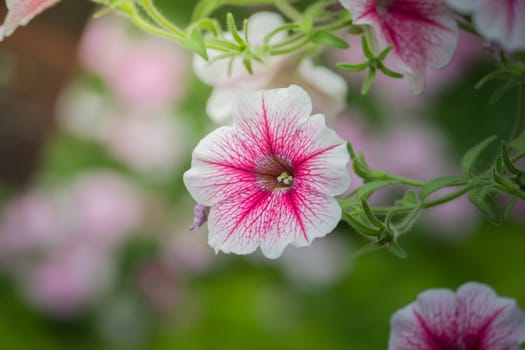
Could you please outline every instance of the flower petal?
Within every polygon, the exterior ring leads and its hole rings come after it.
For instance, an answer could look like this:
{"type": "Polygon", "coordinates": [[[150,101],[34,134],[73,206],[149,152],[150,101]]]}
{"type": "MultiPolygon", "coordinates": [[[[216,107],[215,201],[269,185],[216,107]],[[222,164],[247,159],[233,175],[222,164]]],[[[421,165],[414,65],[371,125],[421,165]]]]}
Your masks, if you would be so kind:
{"type": "Polygon", "coordinates": [[[297,127],[309,117],[312,109],[311,101],[307,93],[302,88],[292,85],[288,88],[265,90],[254,93],[240,95],[233,111],[235,125],[243,135],[247,142],[250,142],[250,147],[257,150],[259,154],[278,154],[291,160],[291,153],[295,152],[291,143],[301,139],[298,134],[303,130],[297,127]]]}
{"type": "Polygon", "coordinates": [[[8,8],[8,12],[3,27],[3,34],[2,38],[11,35],[18,26],[25,25],[34,17],[49,7],[57,3],[60,0],[7,0],[6,3],[8,8]]]}
{"type": "Polygon", "coordinates": [[[342,77],[323,66],[314,66],[312,59],[304,59],[301,63],[298,70],[298,80],[296,83],[306,89],[309,93],[313,101],[314,113],[321,113],[327,116],[328,119],[335,117],[337,113],[344,109],[347,92],[347,83],[342,77]]]}
{"type": "Polygon", "coordinates": [[[240,138],[233,127],[223,126],[214,131],[201,140],[193,151],[191,168],[184,173],[183,180],[188,190],[197,203],[207,206],[215,205],[225,198],[239,194],[245,191],[248,184],[253,186],[256,182],[253,160],[258,155],[257,151],[245,144],[245,140],[240,138]]]}
{"type": "Polygon", "coordinates": [[[463,285],[459,288],[457,293],[458,301],[458,325],[461,331],[462,346],[467,349],[474,348],[489,350],[495,350],[516,349],[525,339],[525,315],[517,306],[513,299],[498,297],[494,290],[488,286],[480,283],[471,282],[463,285]]]}
{"type": "Polygon", "coordinates": [[[423,350],[446,349],[455,349],[457,330],[455,313],[456,297],[452,291],[445,289],[432,289],[422,293],[418,296],[417,301],[396,312],[391,319],[391,332],[389,340],[389,350],[423,350]]]}
{"type": "Polygon", "coordinates": [[[223,125],[228,124],[231,120],[233,106],[237,96],[241,92],[237,90],[219,88],[214,89],[207,102],[206,111],[209,116],[215,123],[223,125]]]}
{"type": "Polygon", "coordinates": [[[391,45],[393,49],[392,58],[401,71],[409,75],[415,94],[422,91],[423,72],[426,67],[437,69],[441,68],[448,64],[456,49],[458,38],[458,28],[450,10],[443,0],[394,0],[386,5],[378,5],[376,0],[341,0],[342,4],[349,9],[353,16],[355,24],[369,24],[372,28],[378,43],[378,49],[382,50],[391,45]]]}
{"type": "Polygon", "coordinates": [[[255,188],[245,188],[244,190],[231,197],[212,208],[209,217],[209,244],[217,250],[221,250],[226,253],[247,254],[252,253],[259,245],[265,257],[276,258],[281,255],[286,245],[291,244],[298,246],[309,245],[314,238],[324,236],[335,228],[341,217],[341,210],[336,200],[325,195],[317,193],[310,193],[304,194],[294,190],[280,193],[260,190],[255,188]]]}
{"type": "Polygon", "coordinates": [[[339,195],[345,192],[350,186],[350,176],[347,165],[350,159],[347,149],[346,144],[333,130],[326,127],[324,116],[318,114],[310,117],[305,123],[304,132],[301,138],[308,139],[309,148],[304,147],[299,139],[294,139],[291,146],[296,152],[292,158],[295,164],[295,169],[296,185],[304,187],[303,191],[315,191],[333,196],[339,195]]]}
{"type": "Polygon", "coordinates": [[[525,21],[522,20],[525,16],[525,0],[502,0],[498,1],[484,0],[473,1],[457,0],[447,0],[448,3],[459,11],[473,15],[473,21],[476,27],[485,38],[491,41],[495,41],[508,50],[514,51],[521,50],[525,50],[525,21]]]}

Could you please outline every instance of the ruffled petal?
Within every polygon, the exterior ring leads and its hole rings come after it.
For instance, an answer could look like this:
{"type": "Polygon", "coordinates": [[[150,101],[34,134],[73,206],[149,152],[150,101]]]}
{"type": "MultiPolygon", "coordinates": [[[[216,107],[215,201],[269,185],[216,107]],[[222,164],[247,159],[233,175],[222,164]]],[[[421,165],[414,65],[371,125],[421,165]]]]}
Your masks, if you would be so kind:
{"type": "Polygon", "coordinates": [[[409,75],[415,93],[421,93],[423,86],[423,74],[426,67],[437,69],[441,68],[448,64],[456,49],[458,38],[458,28],[450,10],[443,0],[394,0],[384,5],[379,4],[377,0],[341,0],[342,4],[349,9],[353,16],[354,24],[369,24],[372,28],[378,43],[378,49],[382,50],[391,44],[393,48],[392,58],[400,70],[409,75]]]}
{"type": "Polygon", "coordinates": [[[301,63],[298,70],[298,78],[296,83],[309,91],[311,97],[313,101],[314,113],[321,113],[327,116],[328,119],[335,117],[337,113],[344,109],[347,92],[347,83],[341,76],[322,66],[315,66],[311,59],[304,59],[301,63]]]}
{"type": "Polygon", "coordinates": [[[336,200],[327,196],[316,193],[302,193],[293,189],[287,192],[278,193],[250,188],[245,188],[242,192],[230,197],[211,209],[209,217],[209,244],[214,248],[226,253],[247,254],[252,253],[259,245],[265,257],[276,258],[280,256],[287,245],[303,246],[309,245],[314,238],[324,236],[335,228],[341,217],[341,210],[336,200]]]}
{"type": "Polygon", "coordinates": [[[208,99],[206,107],[206,111],[208,115],[214,122],[218,124],[225,125],[231,123],[233,106],[238,94],[240,93],[240,91],[227,89],[215,88],[212,93],[208,99]]]}
{"type": "Polygon", "coordinates": [[[458,324],[461,334],[461,345],[467,349],[474,348],[486,350],[497,350],[516,349],[525,339],[525,315],[517,306],[513,299],[499,297],[490,286],[479,283],[471,282],[465,284],[460,287],[457,293],[458,301],[458,324]]]}
{"type": "Polygon", "coordinates": [[[452,349],[456,349],[457,329],[455,310],[456,308],[456,296],[452,291],[445,289],[432,289],[422,293],[418,296],[417,301],[396,312],[391,319],[391,332],[389,340],[389,350],[421,350],[452,349]]]}
{"type": "Polygon", "coordinates": [[[350,176],[347,165],[350,160],[346,144],[334,131],[326,127],[324,115],[314,115],[307,120],[304,124],[302,137],[294,139],[291,143],[291,147],[295,152],[290,156],[295,165],[295,176],[297,185],[302,186],[309,191],[314,191],[333,196],[339,195],[345,192],[350,186],[350,176]]]}
{"type": "Polygon", "coordinates": [[[6,3],[8,8],[8,12],[3,27],[3,37],[11,35],[18,26],[25,25],[34,17],[49,7],[57,3],[60,0],[8,0],[6,3]]]}
{"type": "Polygon", "coordinates": [[[257,149],[259,154],[264,155],[277,154],[290,158],[290,153],[297,152],[293,148],[293,142],[297,143],[297,139],[302,132],[301,124],[309,117],[312,109],[311,101],[307,93],[300,87],[292,85],[288,88],[265,90],[254,93],[240,95],[233,111],[234,122],[239,131],[250,145],[250,148],[257,149]]]}
{"type": "Polygon", "coordinates": [[[485,6],[473,12],[473,21],[475,26],[486,39],[496,42],[506,49],[512,51],[525,50],[525,0],[502,0],[498,1],[485,1],[485,6]]]}
{"type": "Polygon", "coordinates": [[[183,180],[188,190],[196,202],[209,206],[215,205],[225,198],[232,197],[243,192],[248,188],[256,186],[256,178],[253,159],[259,156],[257,150],[245,144],[243,140],[239,138],[233,127],[224,126],[215,130],[200,141],[193,152],[191,168],[184,173],[183,180]]]}

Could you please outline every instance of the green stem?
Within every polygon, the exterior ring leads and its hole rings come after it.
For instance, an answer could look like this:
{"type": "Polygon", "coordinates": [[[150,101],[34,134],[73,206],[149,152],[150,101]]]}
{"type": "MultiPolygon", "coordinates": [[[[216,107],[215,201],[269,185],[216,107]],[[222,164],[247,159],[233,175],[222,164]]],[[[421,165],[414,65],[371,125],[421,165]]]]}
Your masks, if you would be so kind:
{"type": "Polygon", "coordinates": [[[470,184],[459,190],[448,195],[442,197],[438,199],[428,202],[422,204],[422,208],[430,208],[453,200],[461,196],[469,191],[474,188],[474,184],[470,184]]]}
{"type": "MultiPolygon", "coordinates": [[[[402,213],[409,212],[415,209],[420,208],[425,209],[437,206],[453,200],[461,196],[469,191],[475,187],[471,184],[455,192],[432,201],[426,202],[421,203],[417,205],[406,206],[402,207],[394,207],[396,213],[402,213]]],[[[370,207],[371,211],[378,214],[388,214],[392,209],[392,207],[370,207]]]]}
{"type": "Polygon", "coordinates": [[[130,16],[134,23],[144,30],[151,33],[170,39],[177,41],[179,41],[184,38],[182,38],[178,35],[171,33],[165,31],[157,27],[152,25],[143,19],[139,14],[136,9],[134,5],[130,5],[132,6],[132,11],[127,12],[130,16]]]}
{"type": "Polygon", "coordinates": [[[284,48],[280,49],[278,49],[271,47],[268,48],[268,52],[272,55],[280,55],[290,53],[299,49],[308,44],[310,40],[308,37],[305,37],[301,40],[297,40],[294,44],[284,48]]]}
{"type": "Polygon", "coordinates": [[[275,0],[274,3],[278,10],[280,11],[286,16],[292,20],[296,21],[301,19],[302,18],[302,14],[289,4],[287,0],[275,0]]]}
{"type": "Polygon", "coordinates": [[[397,181],[401,184],[417,187],[422,187],[427,183],[408,178],[387,174],[381,179],[384,180],[393,180],[397,181]]]}
{"type": "Polygon", "coordinates": [[[180,36],[181,39],[185,37],[185,33],[180,29],[164,17],[162,13],[157,9],[152,0],[143,0],[142,3],[143,6],[151,17],[153,19],[166,29],[170,31],[175,35],[180,36]]]}

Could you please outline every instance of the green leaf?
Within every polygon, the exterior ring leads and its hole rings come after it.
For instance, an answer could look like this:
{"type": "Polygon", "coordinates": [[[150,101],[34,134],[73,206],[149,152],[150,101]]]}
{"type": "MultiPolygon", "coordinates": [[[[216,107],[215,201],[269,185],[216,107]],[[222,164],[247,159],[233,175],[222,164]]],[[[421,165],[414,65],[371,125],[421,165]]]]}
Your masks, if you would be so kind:
{"type": "Polygon", "coordinates": [[[365,214],[367,218],[370,222],[372,224],[378,228],[385,228],[384,224],[373,214],[368,204],[365,199],[361,199],[361,203],[365,214]]]}
{"type": "Polygon", "coordinates": [[[196,53],[206,60],[208,60],[208,57],[205,44],[202,35],[200,31],[197,27],[190,28],[186,38],[181,40],[181,45],[186,48],[196,53]]]}
{"type": "Polygon", "coordinates": [[[423,200],[433,193],[445,187],[462,185],[466,183],[465,177],[461,176],[445,176],[433,180],[425,184],[421,189],[419,193],[419,199],[423,200]]]}
{"type": "Polygon", "coordinates": [[[513,162],[510,158],[508,147],[506,142],[502,142],[501,147],[501,153],[502,159],[508,171],[516,175],[521,175],[522,172],[514,166],[513,162]]]}
{"type": "Polygon", "coordinates": [[[337,63],[336,65],[339,69],[352,72],[357,72],[362,71],[368,68],[368,63],[366,62],[359,64],[355,64],[337,63]]]}
{"type": "Polygon", "coordinates": [[[202,0],[198,2],[193,11],[192,20],[192,22],[195,22],[199,20],[207,17],[216,9],[220,6],[221,6],[221,0],[202,0]]]}
{"type": "Polygon", "coordinates": [[[397,241],[392,241],[386,245],[388,251],[394,255],[400,258],[406,258],[407,256],[406,252],[404,250],[399,244],[397,241]]]}
{"type": "Polygon", "coordinates": [[[398,72],[393,71],[388,68],[382,63],[379,65],[379,69],[386,75],[393,78],[399,79],[404,77],[404,75],[398,72]]]}
{"type": "Polygon", "coordinates": [[[250,55],[244,55],[243,59],[243,63],[247,71],[251,74],[253,74],[253,70],[251,60],[250,55]]]}
{"type": "Polygon", "coordinates": [[[386,58],[392,50],[394,48],[391,46],[389,46],[383,50],[378,56],[381,61],[385,60],[386,58]]]}
{"type": "Polygon", "coordinates": [[[364,179],[368,178],[370,173],[370,169],[364,158],[364,156],[362,153],[358,153],[352,160],[352,167],[355,173],[360,177],[364,179]]]}
{"type": "Polygon", "coordinates": [[[378,232],[378,230],[369,226],[361,220],[353,216],[347,212],[343,210],[343,219],[358,233],[362,235],[367,238],[369,238],[372,236],[377,236],[378,232]]]}
{"type": "Polygon", "coordinates": [[[361,92],[362,95],[366,95],[368,92],[372,84],[376,74],[376,70],[375,69],[371,69],[370,68],[369,73],[362,87],[361,92]]]}
{"type": "Polygon", "coordinates": [[[321,30],[313,33],[311,38],[313,42],[324,46],[342,49],[351,47],[346,41],[330,32],[325,30],[321,30]]]}
{"type": "Polygon", "coordinates": [[[419,201],[416,194],[413,190],[410,190],[406,191],[401,199],[395,201],[395,204],[403,207],[408,206],[417,206],[419,202],[419,201]]]}
{"type": "Polygon", "coordinates": [[[470,202],[476,206],[491,223],[498,225],[502,223],[502,216],[496,204],[493,196],[491,192],[493,190],[489,187],[484,188],[478,188],[471,191],[468,195],[470,202]]]}
{"type": "Polygon", "coordinates": [[[236,27],[235,21],[232,13],[228,11],[227,16],[227,26],[229,31],[232,35],[233,37],[241,47],[245,47],[246,45],[245,41],[244,40],[240,35],[236,27]]]}
{"type": "Polygon", "coordinates": [[[466,152],[462,159],[461,163],[464,173],[468,175],[472,175],[473,167],[476,161],[484,150],[493,142],[498,138],[494,135],[487,138],[481,142],[476,145],[466,152]]]}
{"type": "Polygon", "coordinates": [[[370,59],[374,58],[374,56],[369,46],[365,35],[361,35],[361,40],[363,52],[366,58],[370,59]]]}

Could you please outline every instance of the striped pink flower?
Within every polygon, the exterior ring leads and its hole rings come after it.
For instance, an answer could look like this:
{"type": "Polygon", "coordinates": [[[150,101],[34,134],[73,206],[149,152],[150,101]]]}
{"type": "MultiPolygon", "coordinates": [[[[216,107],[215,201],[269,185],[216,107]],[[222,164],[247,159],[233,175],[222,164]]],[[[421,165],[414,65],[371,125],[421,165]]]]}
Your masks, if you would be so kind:
{"type": "Polygon", "coordinates": [[[352,15],[354,24],[361,25],[370,24],[376,40],[378,52],[389,46],[394,47],[391,56],[398,70],[406,74],[415,93],[421,93],[424,86],[424,72],[425,68],[439,69],[447,65],[451,59],[456,49],[458,38],[458,28],[450,10],[444,0],[340,0],[343,6],[349,9],[352,15]]]}
{"type": "Polygon", "coordinates": [[[486,39],[496,42],[506,49],[512,51],[525,50],[525,0],[478,0],[474,1],[470,0],[446,0],[452,7],[462,13],[472,15],[473,22],[477,29],[486,39]]]}
{"type": "Polygon", "coordinates": [[[518,350],[521,343],[525,341],[525,315],[513,299],[499,297],[490,286],[474,282],[470,282],[461,286],[456,293],[446,289],[431,289],[420,294],[415,302],[399,310],[391,317],[391,331],[388,350],[518,350]]]}
{"type": "Polygon", "coordinates": [[[317,237],[322,237],[333,230],[341,218],[341,210],[334,196],[341,194],[349,187],[350,179],[347,168],[349,159],[345,144],[334,131],[326,127],[324,116],[319,114],[310,116],[312,106],[310,98],[302,88],[293,85],[287,88],[261,91],[239,96],[233,111],[234,125],[220,127],[201,140],[194,150],[191,169],[184,174],[184,181],[190,193],[196,201],[211,208],[208,217],[209,243],[217,251],[221,250],[226,253],[247,254],[253,252],[260,246],[263,254],[270,258],[276,258],[281,255],[286,245],[307,246],[317,237]]]}
{"type": "Polygon", "coordinates": [[[6,0],[8,11],[5,21],[0,31],[0,40],[4,37],[11,35],[18,26],[25,25],[34,17],[49,7],[61,0],[6,0]]]}

